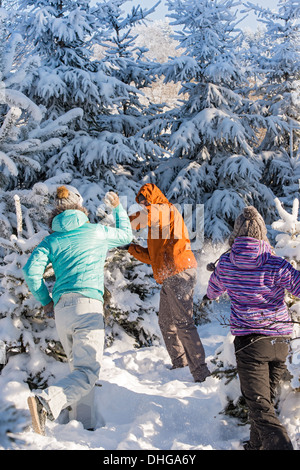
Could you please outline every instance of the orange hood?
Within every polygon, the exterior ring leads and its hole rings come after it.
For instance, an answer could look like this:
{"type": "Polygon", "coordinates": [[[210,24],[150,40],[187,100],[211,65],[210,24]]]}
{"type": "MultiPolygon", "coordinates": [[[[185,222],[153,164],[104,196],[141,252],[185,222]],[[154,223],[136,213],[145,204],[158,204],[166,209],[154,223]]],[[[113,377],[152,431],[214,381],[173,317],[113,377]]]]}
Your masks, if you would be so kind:
{"type": "Polygon", "coordinates": [[[132,243],[129,248],[129,253],[140,261],[152,266],[154,277],[158,283],[163,283],[164,280],[184,270],[197,267],[197,262],[191,250],[190,242],[187,229],[180,213],[168,200],[156,185],[150,183],[142,186],[137,195],[136,200],[139,204],[138,198],[141,193],[150,205],[147,209],[146,220],[135,222],[141,216],[141,212],[134,214],[130,217],[134,230],[138,230],[147,226],[151,229],[148,229],[147,248],[132,243]],[[161,205],[161,207],[156,206],[161,205]]]}
{"type": "Polygon", "coordinates": [[[143,185],[140,189],[136,197],[136,201],[138,204],[138,199],[141,194],[144,196],[147,201],[151,204],[166,204],[171,205],[171,204],[166,197],[162,192],[156,185],[152,183],[148,183],[148,184],[143,185]]]}

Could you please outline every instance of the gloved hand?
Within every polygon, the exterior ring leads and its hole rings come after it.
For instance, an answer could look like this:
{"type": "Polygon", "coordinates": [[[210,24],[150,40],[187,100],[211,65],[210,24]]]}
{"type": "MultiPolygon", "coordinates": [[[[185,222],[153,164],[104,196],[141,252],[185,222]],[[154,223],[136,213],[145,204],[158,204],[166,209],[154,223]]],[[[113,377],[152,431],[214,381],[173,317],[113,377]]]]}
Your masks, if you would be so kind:
{"type": "Polygon", "coordinates": [[[128,250],[131,244],[125,244],[127,245],[118,246],[117,248],[120,250],[124,250],[124,251],[128,250]]]}
{"type": "Polygon", "coordinates": [[[107,192],[104,198],[104,202],[108,207],[113,208],[117,207],[120,203],[118,195],[112,191],[108,191],[110,192],[107,192]]]}
{"type": "Polygon", "coordinates": [[[208,298],[209,297],[205,294],[202,299],[201,303],[201,307],[205,307],[206,306],[212,302],[212,300],[208,298]]]}
{"type": "Polygon", "coordinates": [[[54,304],[52,300],[51,302],[44,306],[43,309],[44,313],[47,318],[54,318],[54,304]]]}
{"type": "Polygon", "coordinates": [[[214,272],[216,268],[216,267],[215,263],[211,262],[212,263],[208,263],[206,267],[207,271],[214,272]]]}

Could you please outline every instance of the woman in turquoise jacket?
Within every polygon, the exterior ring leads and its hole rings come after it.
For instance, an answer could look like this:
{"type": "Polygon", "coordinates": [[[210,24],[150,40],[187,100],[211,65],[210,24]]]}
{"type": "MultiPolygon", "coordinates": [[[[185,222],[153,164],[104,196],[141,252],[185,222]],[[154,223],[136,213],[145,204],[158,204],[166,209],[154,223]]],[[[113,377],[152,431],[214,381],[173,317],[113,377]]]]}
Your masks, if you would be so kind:
{"type": "Polygon", "coordinates": [[[65,377],[51,385],[47,389],[27,399],[32,418],[34,431],[44,435],[46,418],[56,419],[64,408],[71,406],[73,411],[73,417],[81,420],[86,428],[95,428],[95,417],[92,406],[94,386],[99,376],[104,344],[103,298],[104,288],[104,265],[107,252],[112,248],[130,243],[132,239],[132,231],[128,216],[115,193],[108,193],[106,203],[111,206],[116,225],[115,227],[89,223],[86,209],[82,207],[82,199],[76,188],[63,186],[57,189],[57,205],[52,218],[52,233],[43,240],[35,249],[23,269],[25,279],[32,294],[44,307],[45,313],[49,315],[54,308],[57,331],[69,361],[71,372],[65,377]],[[43,279],[45,268],[52,262],[56,280],[51,297],[43,279]]]}

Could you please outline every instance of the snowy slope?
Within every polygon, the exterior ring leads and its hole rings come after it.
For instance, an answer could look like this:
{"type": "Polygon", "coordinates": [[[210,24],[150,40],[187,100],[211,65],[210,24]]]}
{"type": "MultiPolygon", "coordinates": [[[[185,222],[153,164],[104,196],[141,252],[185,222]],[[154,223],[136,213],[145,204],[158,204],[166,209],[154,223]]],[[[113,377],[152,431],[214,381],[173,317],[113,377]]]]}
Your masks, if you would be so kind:
{"type": "MultiPolygon", "coordinates": [[[[93,432],[84,430],[80,423],[72,421],[67,424],[47,423],[47,436],[39,436],[30,429],[18,435],[23,441],[18,443],[16,448],[22,450],[171,450],[242,450],[241,441],[248,438],[249,426],[240,426],[238,420],[220,414],[226,398],[222,381],[212,377],[208,378],[203,384],[194,383],[187,367],[179,370],[169,370],[170,362],[164,346],[155,346],[148,348],[134,349],[126,335],[105,351],[100,383],[97,389],[97,406],[105,421],[104,426],[93,432]]],[[[206,352],[209,367],[212,371],[215,367],[211,362],[217,348],[222,344],[228,333],[227,328],[220,327],[217,313],[210,323],[198,327],[206,352]]],[[[19,409],[26,409],[26,401],[28,394],[28,387],[21,380],[21,372],[15,369],[13,381],[9,374],[0,377],[0,384],[4,396],[16,404],[19,409]]],[[[287,427],[295,447],[300,436],[300,405],[289,398],[282,420],[287,427]]],[[[59,364],[60,374],[66,365],[59,364]]],[[[226,354],[231,356],[232,352],[227,350],[226,354]]]]}

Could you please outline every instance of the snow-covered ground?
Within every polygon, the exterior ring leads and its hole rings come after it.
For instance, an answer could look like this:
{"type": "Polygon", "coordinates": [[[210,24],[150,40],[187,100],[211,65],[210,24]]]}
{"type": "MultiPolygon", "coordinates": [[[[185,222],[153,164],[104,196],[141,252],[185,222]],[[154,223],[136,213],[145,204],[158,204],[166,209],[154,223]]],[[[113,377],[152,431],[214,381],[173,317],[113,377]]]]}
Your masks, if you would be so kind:
{"type": "MultiPolygon", "coordinates": [[[[135,350],[127,335],[115,341],[113,346],[105,350],[100,385],[96,390],[97,407],[105,421],[104,425],[93,432],[84,430],[81,424],[74,420],[66,424],[47,422],[47,436],[39,436],[30,429],[18,435],[21,440],[14,448],[21,450],[143,450],[171,450],[175,451],[210,450],[242,450],[241,442],[248,438],[249,429],[247,425],[242,427],[238,420],[220,413],[224,406],[228,389],[221,380],[210,376],[203,384],[194,383],[188,368],[170,371],[170,362],[164,346],[154,346],[135,350]]],[[[228,335],[228,329],[221,326],[216,313],[211,322],[197,327],[205,348],[209,369],[213,370],[215,366],[211,362],[216,352],[228,335]]],[[[28,386],[21,381],[22,373],[17,370],[8,371],[0,377],[0,384],[4,398],[13,402],[19,410],[27,410],[26,402],[28,394],[28,386]]],[[[284,402],[282,419],[296,448],[300,435],[300,403],[289,390],[284,402]]],[[[225,354],[229,358],[233,352],[229,341],[225,354]]],[[[64,373],[65,364],[59,364],[59,374],[64,373]]]]}

